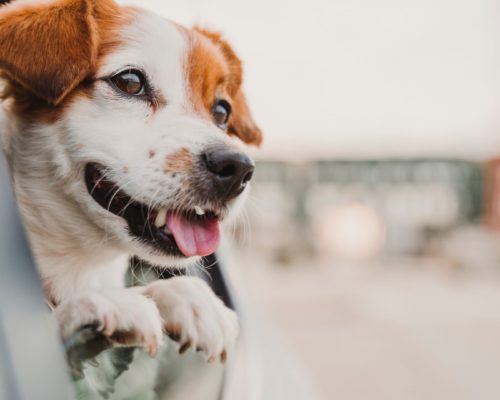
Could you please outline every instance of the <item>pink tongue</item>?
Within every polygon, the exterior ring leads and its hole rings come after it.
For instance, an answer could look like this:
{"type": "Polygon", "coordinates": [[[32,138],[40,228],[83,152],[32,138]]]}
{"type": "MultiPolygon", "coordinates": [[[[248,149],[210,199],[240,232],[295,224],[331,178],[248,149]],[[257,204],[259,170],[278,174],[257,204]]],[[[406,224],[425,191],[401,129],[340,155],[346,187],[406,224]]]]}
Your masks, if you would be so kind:
{"type": "Polygon", "coordinates": [[[188,220],[180,215],[168,212],[166,220],[166,225],[174,237],[176,244],[184,255],[188,257],[197,255],[204,256],[214,253],[218,247],[220,238],[219,225],[217,219],[188,220]]]}

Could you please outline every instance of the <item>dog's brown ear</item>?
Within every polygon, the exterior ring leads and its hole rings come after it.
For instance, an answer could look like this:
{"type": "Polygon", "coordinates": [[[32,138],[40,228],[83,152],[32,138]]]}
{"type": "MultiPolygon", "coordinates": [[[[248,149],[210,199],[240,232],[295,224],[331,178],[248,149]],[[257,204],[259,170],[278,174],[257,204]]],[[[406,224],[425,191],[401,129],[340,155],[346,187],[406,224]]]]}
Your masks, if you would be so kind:
{"type": "Polygon", "coordinates": [[[237,136],[246,143],[258,146],[262,143],[262,132],[255,122],[250,112],[244,94],[240,88],[237,93],[233,97],[233,101],[232,106],[233,110],[228,127],[228,133],[237,136]]]}
{"type": "Polygon", "coordinates": [[[87,76],[95,63],[97,54],[97,30],[93,15],[92,0],[57,0],[47,5],[17,5],[15,1],[10,5],[0,7],[0,69],[8,78],[20,84],[39,97],[55,105],[87,76]]]}
{"type": "Polygon", "coordinates": [[[260,145],[262,141],[262,132],[255,122],[247,104],[245,96],[241,88],[242,78],[242,67],[241,62],[228,42],[223,39],[219,33],[197,27],[194,29],[211,40],[221,51],[225,59],[228,64],[230,77],[229,82],[229,91],[232,98],[232,112],[228,127],[228,133],[239,137],[244,142],[248,144],[260,145]]]}

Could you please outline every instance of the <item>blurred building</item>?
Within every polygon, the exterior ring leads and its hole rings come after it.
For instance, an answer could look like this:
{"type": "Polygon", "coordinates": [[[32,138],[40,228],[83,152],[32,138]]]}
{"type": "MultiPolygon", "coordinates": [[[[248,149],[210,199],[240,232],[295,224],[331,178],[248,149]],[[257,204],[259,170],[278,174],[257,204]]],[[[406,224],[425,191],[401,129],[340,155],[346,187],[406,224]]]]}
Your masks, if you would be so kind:
{"type": "MultiPolygon", "coordinates": [[[[261,162],[258,166],[254,183],[251,204],[248,210],[252,233],[252,240],[259,248],[271,250],[287,258],[301,253],[316,254],[324,253],[353,258],[368,258],[379,254],[394,255],[415,255],[422,251],[429,239],[436,235],[459,226],[479,222],[484,210],[483,201],[484,176],[482,163],[459,160],[433,159],[409,160],[347,161],[319,161],[297,165],[279,162],[261,162]]],[[[489,218],[500,226],[500,205],[494,217],[489,218]]],[[[494,189],[500,192],[500,177],[494,189]]]]}

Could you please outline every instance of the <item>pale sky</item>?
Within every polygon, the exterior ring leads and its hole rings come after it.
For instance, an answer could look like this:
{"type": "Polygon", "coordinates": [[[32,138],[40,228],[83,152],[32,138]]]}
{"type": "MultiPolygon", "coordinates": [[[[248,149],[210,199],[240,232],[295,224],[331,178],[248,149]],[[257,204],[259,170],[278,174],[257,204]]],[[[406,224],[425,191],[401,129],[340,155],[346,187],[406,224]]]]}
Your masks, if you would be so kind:
{"type": "Polygon", "coordinates": [[[265,145],[255,154],[259,157],[287,159],[428,156],[483,158],[500,153],[500,4],[494,0],[266,0],[243,1],[229,0],[126,0],[155,11],[185,25],[199,24],[221,31],[232,43],[243,60],[245,68],[245,89],[255,115],[265,134],[265,145]]]}

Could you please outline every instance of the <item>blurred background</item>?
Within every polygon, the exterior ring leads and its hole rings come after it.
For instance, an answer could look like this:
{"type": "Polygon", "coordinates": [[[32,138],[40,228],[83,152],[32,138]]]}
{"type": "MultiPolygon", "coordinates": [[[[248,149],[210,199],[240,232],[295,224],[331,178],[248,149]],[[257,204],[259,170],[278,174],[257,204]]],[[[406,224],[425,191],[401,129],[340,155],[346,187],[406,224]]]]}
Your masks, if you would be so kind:
{"type": "Polygon", "coordinates": [[[492,0],[308,0],[238,1],[232,0],[134,1],[185,25],[197,24],[222,32],[232,43],[245,64],[245,88],[252,109],[266,136],[263,148],[251,152],[258,161],[252,196],[244,217],[233,227],[236,235],[231,274],[238,291],[255,308],[255,318],[289,347],[325,399],[500,399],[500,149],[500,2],[492,0]]]}

